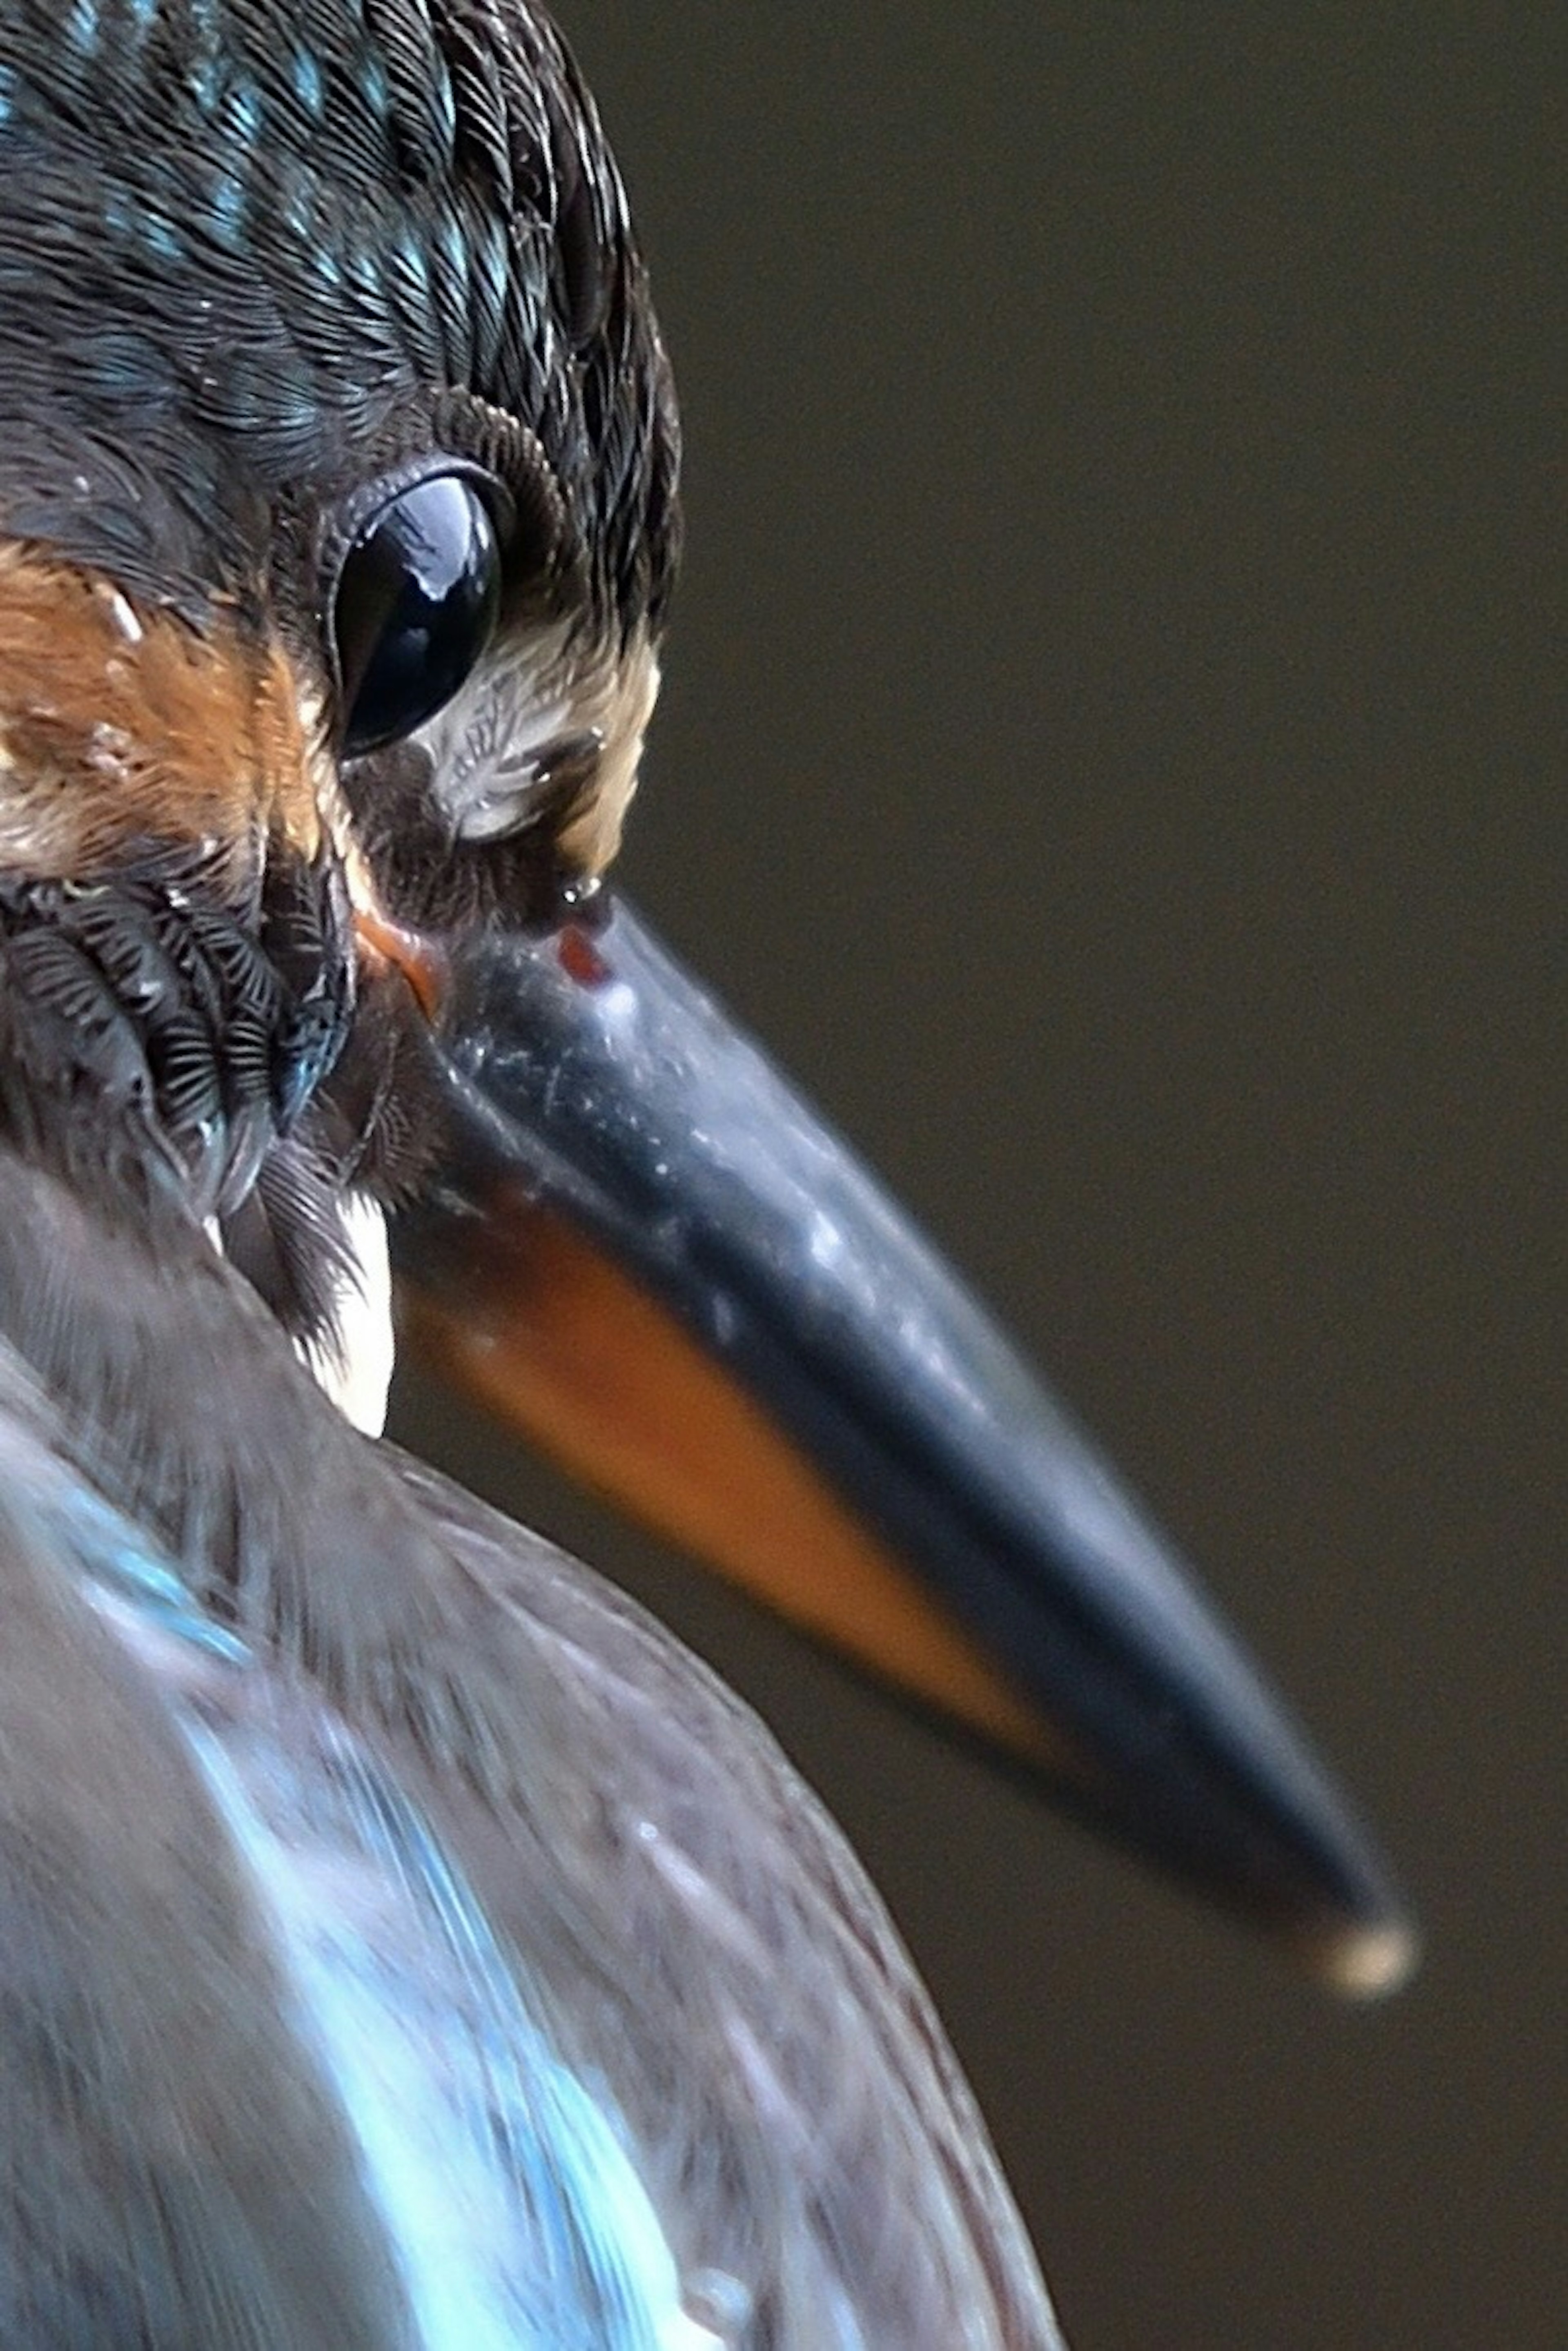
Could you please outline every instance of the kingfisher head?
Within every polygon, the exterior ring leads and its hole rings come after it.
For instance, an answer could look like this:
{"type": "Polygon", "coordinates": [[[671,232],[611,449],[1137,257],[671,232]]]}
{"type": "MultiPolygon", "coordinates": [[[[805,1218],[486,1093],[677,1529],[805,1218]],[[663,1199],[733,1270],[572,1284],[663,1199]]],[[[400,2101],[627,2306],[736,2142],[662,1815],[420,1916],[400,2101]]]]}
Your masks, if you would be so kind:
{"type": "Polygon", "coordinates": [[[230,0],[182,8],[103,4],[0,8],[0,912],[10,982],[5,1108],[34,1146],[144,1186],[225,1225],[285,1315],[309,1332],[332,1293],[311,1271],[349,1184],[394,1191],[418,1156],[417,1125],[393,1081],[398,1036],[429,938],[497,910],[538,916],[593,884],[615,849],[652,705],[678,538],[674,402],[620,180],[592,104],[552,26],[528,6],[230,0]]]}
{"type": "Polygon", "coordinates": [[[675,408],[622,185],[592,105],[558,35],[524,0],[0,0],[0,1148],[23,1155],[106,1217],[202,1225],[298,1340],[331,1345],[356,1201],[390,1209],[447,1360],[573,1460],[763,1590],[801,1623],[1005,1749],[1089,1816],[1232,1903],[1284,1927],[1343,1983],[1385,1984],[1406,1964],[1409,1939],[1375,1853],[1155,1530],[967,1296],[797,1097],[599,887],[635,781],[679,541],[675,408]]]}

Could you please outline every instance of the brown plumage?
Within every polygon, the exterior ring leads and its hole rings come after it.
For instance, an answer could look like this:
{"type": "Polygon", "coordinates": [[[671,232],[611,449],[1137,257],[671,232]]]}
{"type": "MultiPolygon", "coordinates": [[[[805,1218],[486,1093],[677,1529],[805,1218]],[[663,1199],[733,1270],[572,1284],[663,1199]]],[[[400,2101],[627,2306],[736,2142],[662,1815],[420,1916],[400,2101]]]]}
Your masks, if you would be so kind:
{"type": "Polygon", "coordinates": [[[28,878],[91,881],[124,862],[128,843],[175,841],[206,844],[219,893],[255,896],[262,846],[269,840],[308,862],[316,857],[340,791],[319,712],[313,726],[298,671],[277,645],[222,617],[202,629],[35,549],[0,543],[0,866],[28,878]]]}

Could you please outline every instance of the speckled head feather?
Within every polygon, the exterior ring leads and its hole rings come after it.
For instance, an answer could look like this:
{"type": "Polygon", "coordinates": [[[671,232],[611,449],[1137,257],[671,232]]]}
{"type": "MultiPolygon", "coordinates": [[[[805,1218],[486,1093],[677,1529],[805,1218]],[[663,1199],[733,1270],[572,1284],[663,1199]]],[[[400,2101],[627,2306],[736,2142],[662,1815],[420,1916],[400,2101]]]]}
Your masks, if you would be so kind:
{"type": "Polygon", "coordinates": [[[673,398],[619,175],[575,67],[549,21],[517,0],[7,0],[0,9],[0,308],[9,366],[0,390],[0,528],[108,567],[127,590],[202,610],[215,583],[249,603],[281,509],[321,508],[400,450],[445,439],[508,470],[559,528],[552,560],[622,641],[664,613],[675,557],[677,439],[673,398]]]}

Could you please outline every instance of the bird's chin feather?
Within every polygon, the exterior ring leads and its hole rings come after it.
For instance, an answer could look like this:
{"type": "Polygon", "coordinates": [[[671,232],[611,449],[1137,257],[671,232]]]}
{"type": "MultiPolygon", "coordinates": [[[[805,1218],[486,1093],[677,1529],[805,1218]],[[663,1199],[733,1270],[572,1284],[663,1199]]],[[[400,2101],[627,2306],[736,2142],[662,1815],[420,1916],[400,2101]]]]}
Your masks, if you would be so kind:
{"type": "Polygon", "coordinates": [[[335,1271],[330,1332],[316,1340],[297,1342],[302,1360],[350,1423],[369,1437],[383,1434],[395,1350],[386,1218],[380,1206],[362,1196],[350,1199],[340,1214],[344,1253],[335,1271]]]}

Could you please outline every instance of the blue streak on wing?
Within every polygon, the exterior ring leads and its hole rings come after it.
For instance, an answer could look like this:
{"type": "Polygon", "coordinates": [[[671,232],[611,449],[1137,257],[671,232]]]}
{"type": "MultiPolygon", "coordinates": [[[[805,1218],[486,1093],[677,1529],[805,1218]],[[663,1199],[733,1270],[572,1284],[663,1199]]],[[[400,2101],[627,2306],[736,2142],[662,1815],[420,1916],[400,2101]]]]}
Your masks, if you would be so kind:
{"type": "Polygon", "coordinates": [[[194,1726],[187,1732],[273,1922],[300,2005],[301,2025],[315,2040],[364,2153],[367,2179],[404,2264],[405,2282],[426,2351],[517,2351],[520,2346],[572,2351],[665,2351],[683,2335],[679,2276],[652,2208],[612,2125],[546,2046],[472,1895],[386,1772],[337,1724],[329,1724],[308,1776],[269,1729],[247,1731],[241,1750],[194,1726]]]}
{"type": "Polygon", "coordinates": [[[361,2151],[364,2179],[400,2262],[421,2351],[721,2351],[722,2337],[685,2314],[676,2263],[612,2115],[553,2053],[472,1891],[386,1767],[310,1688],[290,1687],[199,1606],[176,1570],[152,1552],[143,1533],[83,1487],[50,1498],[98,1612],[152,1674],[225,1822],[292,1991],[299,2036],[313,2050],[361,2151]]]}

